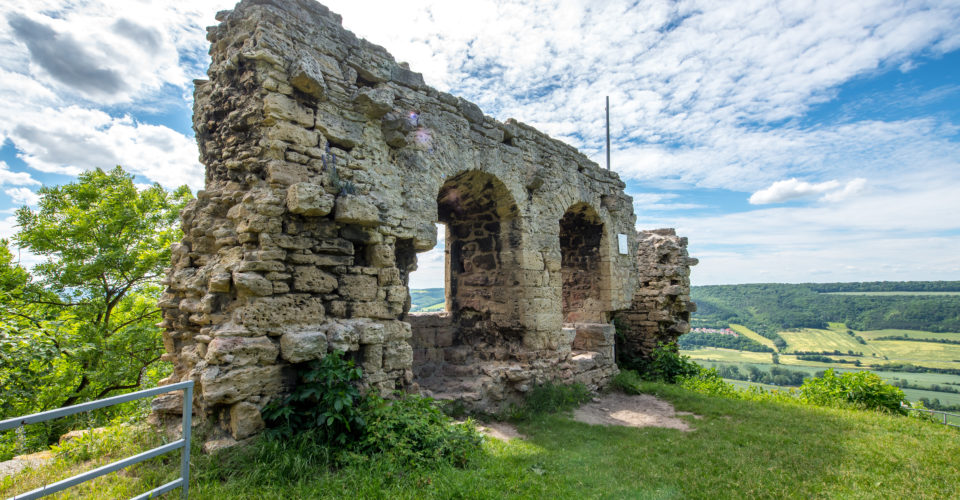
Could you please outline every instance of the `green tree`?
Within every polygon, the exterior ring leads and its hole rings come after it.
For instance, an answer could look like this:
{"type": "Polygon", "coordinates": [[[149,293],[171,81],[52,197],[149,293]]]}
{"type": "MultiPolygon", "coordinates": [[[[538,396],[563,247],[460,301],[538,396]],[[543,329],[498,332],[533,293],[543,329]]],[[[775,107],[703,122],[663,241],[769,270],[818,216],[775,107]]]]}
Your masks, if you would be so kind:
{"type": "Polygon", "coordinates": [[[18,320],[19,338],[30,338],[31,344],[49,349],[51,356],[42,363],[26,363],[34,371],[42,372],[47,382],[41,387],[35,387],[37,409],[45,409],[103,397],[112,392],[139,387],[162,353],[161,334],[155,324],[160,318],[160,311],[156,304],[160,291],[159,279],[170,260],[170,244],[179,239],[178,215],[192,195],[185,185],[169,193],[157,184],[142,190],[135,188],[133,177],[118,167],[108,172],[99,169],[81,174],[75,183],[39,189],[38,210],[22,207],[16,214],[20,230],[14,242],[46,260],[34,267],[32,284],[41,287],[42,291],[11,299],[4,308],[10,318],[18,320]]]}

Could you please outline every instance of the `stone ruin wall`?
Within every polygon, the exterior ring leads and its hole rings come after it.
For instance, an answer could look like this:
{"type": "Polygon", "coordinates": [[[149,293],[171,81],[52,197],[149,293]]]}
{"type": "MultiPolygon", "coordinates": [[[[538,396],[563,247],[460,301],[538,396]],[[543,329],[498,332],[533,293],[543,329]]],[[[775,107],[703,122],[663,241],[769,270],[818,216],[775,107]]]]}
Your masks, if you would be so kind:
{"type": "Polygon", "coordinates": [[[690,314],[696,311],[696,305],[690,299],[690,267],[698,264],[699,260],[688,256],[686,237],[678,237],[674,229],[641,230],[637,260],[640,283],[630,308],[615,315],[615,320],[628,335],[620,339],[618,355],[624,358],[648,358],[658,343],[675,342],[679,336],[690,331],[690,314]]]}
{"type": "MultiPolygon", "coordinates": [[[[642,286],[662,286],[636,264],[650,238],[637,234],[631,200],[617,174],[602,169],[573,148],[512,119],[502,123],[484,115],[475,104],[426,86],[422,77],[378,47],[342,29],[340,17],[311,0],[243,0],[234,10],[217,13],[219,25],[208,29],[212,60],[207,80],[196,80],[194,126],[206,175],[206,187],[182,213],[184,239],[175,248],[162,299],[165,358],[175,369],[165,383],[195,380],[195,411],[240,440],[261,430],[260,408],[292,386],[299,365],[339,349],[362,366],[364,384],[387,395],[397,389],[462,399],[472,406],[493,409],[545,380],[580,381],[595,389],[615,375],[613,313],[647,305],[642,286]],[[416,268],[416,253],[432,249],[437,243],[437,221],[446,227],[447,313],[432,316],[409,314],[408,274],[416,268]],[[617,235],[626,235],[628,252],[618,252],[617,235]]],[[[157,415],[178,413],[177,395],[167,395],[153,402],[157,415]]]]}

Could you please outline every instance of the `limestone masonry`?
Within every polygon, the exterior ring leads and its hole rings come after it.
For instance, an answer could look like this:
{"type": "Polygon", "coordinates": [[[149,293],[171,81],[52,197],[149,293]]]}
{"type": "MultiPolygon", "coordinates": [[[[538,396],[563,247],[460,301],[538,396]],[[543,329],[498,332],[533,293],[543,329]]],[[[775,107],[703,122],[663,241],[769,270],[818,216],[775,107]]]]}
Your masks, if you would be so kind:
{"type": "MultiPolygon", "coordinates": [[[[689,265],[685,241],[670,230],[637,233],[631,200],[617,174],[599,167],[575,149],[512,119],[502,123],[484,115],[475,104],[426,86],[422,77],[382,49],[342,29],[340,16],[309,0],[243,0],[234,10],[218,13],[219,26],[208,29],[212,60],[208,80],[196,80],[194,126],[206,172],[206,188],[182,214],[184,238],[174,249],[162,306],[165,358],[176,367],[168,382],[192,379],[197,383],[195,410],[240,440],[261,430],[260,408],[290,387],[300,365],[339,349],[362,366],[365,384],[387,395],[398,389],[461,400],[470,407],[494,409],[544,381],[581,382],[595,389],[616,374],[614,316],[623,324],[620,355],[644,356],[659,339],[674,339],[689,329],[689,265]],[[436,222],[445,228],[447,313],[409,314],[408,274],[416,268],[417,254],[437,245],[436,222]]],[[[174,395],[154,401],[157,414],[176,414],[180,405],[174,395]]]]}

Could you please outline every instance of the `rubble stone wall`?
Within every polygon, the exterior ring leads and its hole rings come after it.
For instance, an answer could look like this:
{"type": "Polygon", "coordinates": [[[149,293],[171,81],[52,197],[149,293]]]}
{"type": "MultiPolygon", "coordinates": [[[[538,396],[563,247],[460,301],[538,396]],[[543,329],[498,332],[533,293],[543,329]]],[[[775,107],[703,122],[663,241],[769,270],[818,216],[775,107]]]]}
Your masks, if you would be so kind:
{"type": "Polygon", "coordinates": [[[658,342],[675,342],[679,336],[690,331],[690,314],[696,311],[696,305],[690,300],[690,267],[698,264],[698,259],[689,257],[687,249],[687,237],[679,237],[673,229],[639,231],[640,243],[636,258],[640,285],[636,290],[631,307],[616,314],[616,321],[620,327],[622,336],[618,355],[624,358],[648,358],[658,342]]]}
{"type": "MultiPolygon", "coordinates": [[[[616,373],[610,325],[591,327],[564,326],[565,319],[604,323],[616,312],[632,307],[641,279],[635,258],[640,245],[631,200],[617,174],[600,168],[577,150],[513,119],[498,123],[468,101],[428,87],[421,76],[380,48],[342,29],[340,17],[312,0],[243,0],[231,11],[217,13],[218,25],[208,29],[211,63],[207,80],[195,81],[194,127],[206,173],[206,187],[182,214],[184,238],[175,248],[162,300],[165,358],[175,365],[169,382],[191,379],[197,382],[195,409],[240,440],[262,428],[258,409],[290,387],[301,364],[341,350],[363,367],[364,383],[387,394],[398,389],[458,397],[490,409],[546,380],[580,381],[597,388],[616,373]],[[425,320],[409,314],[408,275],[416,266],[416,253],[432,249],[437,243],[436,222],[447,225],[449,313],[425,320]],[[577,259],[577,301],[565,294],[560,222],[572,206],[590,230],[590,237],[573,246],[567,268],[577,259]],[[618,235],[627,235],[628,253],[618,252],[618,235]]],[[[156,410],[176,412],[176,405],[160,399],[156,410]]]]}

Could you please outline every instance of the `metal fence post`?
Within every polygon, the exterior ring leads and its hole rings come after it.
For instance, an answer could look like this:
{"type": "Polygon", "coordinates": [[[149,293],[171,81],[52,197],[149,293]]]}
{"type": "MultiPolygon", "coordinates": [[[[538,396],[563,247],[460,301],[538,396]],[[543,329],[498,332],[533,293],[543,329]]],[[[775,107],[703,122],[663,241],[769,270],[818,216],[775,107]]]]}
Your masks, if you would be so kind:
{"type": "Polygon", "coordinates": [[[183,401],[182,426],[182,438],[186,443],[181,452],[181,475],[183,482],[181,488],[181,496],[182,500],[187,500],[189,487],[190,450],[192,423],[192,417],[193,385],[185,387],[183,401]]]}

